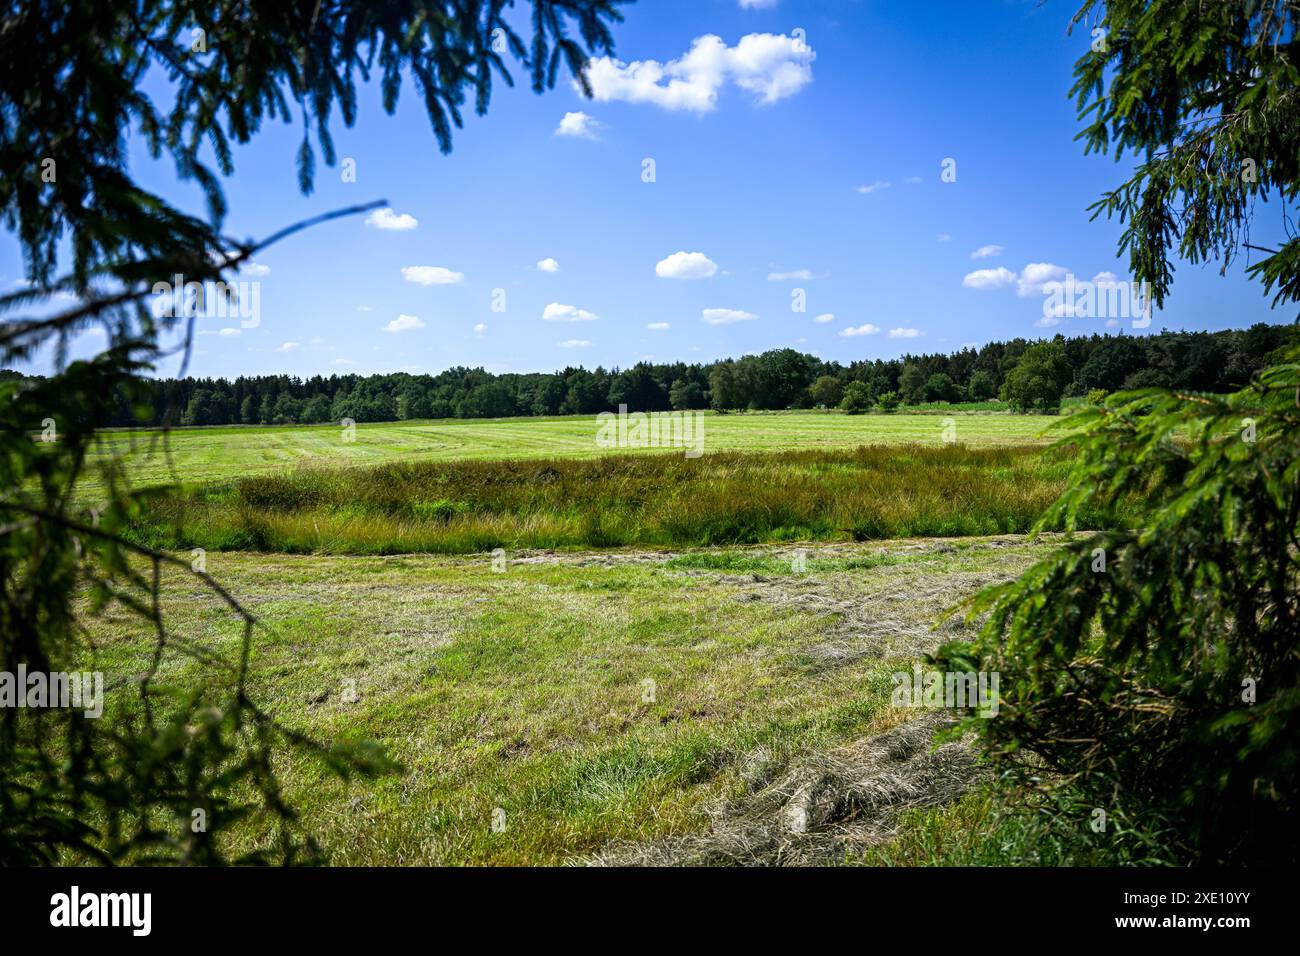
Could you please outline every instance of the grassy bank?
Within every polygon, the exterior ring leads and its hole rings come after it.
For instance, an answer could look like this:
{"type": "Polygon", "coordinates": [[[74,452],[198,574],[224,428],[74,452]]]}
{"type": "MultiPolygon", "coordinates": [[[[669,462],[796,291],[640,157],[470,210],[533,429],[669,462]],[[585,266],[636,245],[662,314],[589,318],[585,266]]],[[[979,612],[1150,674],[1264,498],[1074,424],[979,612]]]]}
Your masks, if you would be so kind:
{"type": "Polygon", "coordinates": [[[806,540],[866,540],[896,537],[960,536],[1026,532],[1064,486],[1069,462],[1060,453],[1037,448],[983,448],[936,444],[762,454],[720,453],[693,459],[669,453],[570,459],[393,463],[372,468],[304,468],[180,492],[153,503],[132,532],[139,541],[164,548],[335,554],[470,553],[502,548],[676,547],[806,540]]]}

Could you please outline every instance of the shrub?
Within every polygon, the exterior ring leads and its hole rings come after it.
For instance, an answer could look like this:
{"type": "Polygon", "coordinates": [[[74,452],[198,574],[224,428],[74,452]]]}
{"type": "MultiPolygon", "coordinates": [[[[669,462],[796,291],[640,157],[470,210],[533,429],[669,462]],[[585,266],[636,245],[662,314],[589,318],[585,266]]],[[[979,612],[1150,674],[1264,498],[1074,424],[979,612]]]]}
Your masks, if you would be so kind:
{"type": "Polygon", "coordinates": [[[1300,516],[1300,364],[1266,370],[1255,385],[1231,396],[1185,395],[1159,390],[1122,393],[1071,417],[1083,429],[1065,441],[1080,451],[1064,493],[1041,523],[1113,528],[1076,538],[1018,579],[978,596],[971,613],[990,612],[976,643],[946,645],[937,657],[945,669],[1000,672],[1002,707],[997,719],[972,721],[993,752],[1041,792],[1067,789],[1079,813],[1099,807],[1131,837],[1154,836],[1191,863],[1293,863],[1300,849],[1295,803],[1300,792],[1300,655],[1300,562],[1297,558],[1297,523],[1300,516]]]}
{"type": "Polygon", "coordinates": [[[871,408],[871,397],[869,387],[864,383],[856,381],[850,383],[844,390],[844,394],[840,404],[841,409],[850,414],[855,414],[867,411],[871,408]]]}

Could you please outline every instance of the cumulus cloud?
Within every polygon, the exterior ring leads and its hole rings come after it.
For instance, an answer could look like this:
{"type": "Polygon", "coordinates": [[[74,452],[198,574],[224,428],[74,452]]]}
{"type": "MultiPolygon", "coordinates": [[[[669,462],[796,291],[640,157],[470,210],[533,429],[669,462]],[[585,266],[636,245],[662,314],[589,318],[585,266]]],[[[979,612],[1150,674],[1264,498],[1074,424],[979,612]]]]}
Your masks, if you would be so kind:
{"type": "Polygon", "coordinates": [[[550,273],[554,273],[560,271],[559,263],[554,258],[548,257],[536,262],[536,268],[540,271],[550,273]]]}
{"type": "Polygon", "coordinates": [[[1003,267],[977,270],[967,274],[961,282],[964,287],[975,289],[997,289],[1013,284],[1018,280],[1015,273],[1003,267]]]}
{"type": "Polygon", "coordinates": [[[560,348],[583,348],[590,347],[592,343],[588,340],[570,339],[557,343],[560,348]]]}
{"type": "Polygon", "coordinates": [[[653,322],[647,324],[646,328],[649,330],[666,330],[670,328],[670,324],[666,322],[653,322]]]}
{"type": "Polygon", "coordinates": [[[822,324],[826,324],[834,321],[835,317],[834,313],[825,313],[815,316],[814,322],[822,324]]]}
{"type": "Polygon", "coordinates": [[[286,341],[274,349],[275,352],[288,352],[296,350],[300,347],[300,343],[293,341],[286,341]]]}
{"type": "Polygon", "coordinates": [[[655,267],[656,275],[661,278],[684,279],[701,279],[711,277],[717,273],[718,267],[708,256],[700,252],[691,252],[679,251],[658,262],[655,267]]]}
{"type": "Polygon", "coordinates": [[[438,266],[408,266],[401,269],[402,276],[408,281],[427,286],[459,283],[465,277],[462,273],[438,266]]]}
{"type": "Polygon", "coordinates": [[[478,334],[484,334],[487,330],[487,325],[483,323],[478,323],[473,327],[473,331],[478,334]]]}
{"type": "Polygon", "coordinates": [[[385,231],[405,231],[414,230],[418,225],[418,219],[408,214],[397,214],[390,206],[370,212],[364,220],[365,226],[385,231]]]}
{"type": "Polygon", "coordinates": [[[869,194],[882,189],[890,188],[891,182],[878,180],[870,184],[860,185],[856,187],[856,191],[862,194],[869,194]]]}
{"type": "Polygon", "coordinates": [[[1055,327],[1060,324],[1061,318],[1049,315],[1045,315],[1034,323],[1036,327],[1045,328],[1055,327]]]}
{"type": "Polygon", "coordinates": [[[582,111],[571,111],[566,113],[554,131],[554,135],[597,140],[597,131],[601,126],[594,118],[582,111]]]}
{"type": "Polygon", "coordinates": [[[869,323],[855,327],[851,327],[841,330],[838,334],[845,337],[853,337],[878,334],[881,328],[869,323]]]}
{"type": "Polygon", "coordinates": [[[715,34],[696,37],[688,53],[665,64],[652,59],[627,63],[607,56],[591,59],[587,73],[596,102],[618,101],[655,104],[665,109],[709,112],[715,109],[720,89],[729,83],[756,95],[758,103],[772,103],[797,93],[813,79],[811,64],[817,55],[802,39],[768,33],[755,33],[744,36],[733,48],[715,34]]]}
{"type": "Polygon", "coordinates": [[[702,320],[711,325],[722,325],[757,319],[757,315],[741,310],[722,308],[705,308],[702,313],[702,320]]]}
{"type": "Polygon", "coordinates": [[[554,302],[547,305],[543,312],[542,318],[547,321],[565,321],[570,322],[598,320],[598,315],[571,305],[554,302]]]}
{"type": "Polygon", "coordinates": [[[918,337],[920,334],[919,330],[914,328],[895,328],[888,331],[888,337],[895,339],[908,339],[918,337]]]}
{"type": "Polygon", "coordinates": [[[1065,279],[1067,271],[1064,267],[1050,263],[1031,263],[1026,265],[1020,274],[1018,286],[1018,296],[1027,297],[1043,294],[1043,286],[1049,282],[1060,282],[1065,279]]]}
{"type": "Polygon", "coordinates": [[[1000,256],[1004,251],[1002,246],[994,244],[981,246],[970,254],[970,259],[979,259],[1000,256]]]}
{"type": "Polygon", "coordinates": [[[397,318],[389,322],[384,328],[386,332],[395,333],[410,330],[425,328],[425,323],[417,317],[400,313],[397,318]]]}

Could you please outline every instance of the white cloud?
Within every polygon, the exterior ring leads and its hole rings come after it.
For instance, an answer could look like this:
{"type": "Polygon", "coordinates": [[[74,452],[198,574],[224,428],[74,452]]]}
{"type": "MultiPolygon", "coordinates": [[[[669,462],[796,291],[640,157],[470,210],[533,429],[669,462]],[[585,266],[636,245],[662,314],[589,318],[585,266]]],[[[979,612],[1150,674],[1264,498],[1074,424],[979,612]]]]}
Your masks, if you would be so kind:
{"type": "Polygon", "coordinates": [[[650,330],[666,330],[670,328],[670,324],[666,322],[655,322],[647,324],[646,328],[650,330]]]}
{"type": "Polygon", "coordinates": [[[554,258],[548,257],[536,262],[536,268],[540,271],[550,273],[555,273],[561,270],[559,264],[554,258]]]}
{"type": "Polygon", "coordinates": [[[947,242],[952,240],[952,235],[945,233],[941,233],[937,235],[937,241],[942,242],[947,242]]]}
{"type": "Polygon", "coordinates": [[[425,323],[417,317],[400,313],[397,318],[391,321],[384,327],[384,331],[395,333],[410,330],[425,328],[425,323]]]}
{"type": "Polygon", "coordinates": [[[547,321],[564,321],[571,322],[596,320],[600,318],[595,314],[574,306],[554,302],[547,305],[543,312],[542,318],[547,321]]]}
{"type": "Polygon", "coordinates": [[[483,323],[477,323],[473,328],[474,332],[481,335],[487,331],[487,325],[483,323]]]}
{"type": "Polygon", "coordinates": [[[814,322],[822,324],[826,324],[834,321],[835,317],[834,313],[825,313],[816,316],[814,322]]]}
{"type": "Polygon", "coordinates": [[[405,231],[414,230],[418,225],[418,219],[408,214],[397,214],[390,206],[382,209],[372,211],[364,220],[364,224],[368,227],[386,231],[405,231]]]}
{"type": "Polygon", "coordinates": [[[219,335],[225,337],[233,337],[242,335],[242,329],[235,327],[226,327],[219,330],[219,335]]]}
{"type": "Polygon", "coordinates": [[[1092,282],[1097,285],[1103,287],[1118,285],[1121,281],[1115,273],[1107,271],[1097,273],[1093,278],[1092,282]]]}
{"type": "Polygon", "coordinates": [[[293,341],[287,341],[273,350],[273,351],[282,353],[296,350],[300,347],[300,343],[293,341]]]}
{"type": "Polygon", "coordinates": [[[1004,251],[1002,246],[994,244],[988,244],[977,249],[970,254],[970,259],[979,259],[1000,256],[1004,251]]]}
{"type": "Polygon", "coordinates": [[[238,270],[241,275],[258,276],[263,276],[268,275],[271,271],[270,267],[249,260],[241,264],[238,270]]]}
{"type": "Polygon", "coordinates": [[[724,308],[705,308],[702,313],[702,320],[711,325],[724,325],[742,321],[755,320],[758,316],[747,311],[724,308]]]}
{"type": "Polygon", "coordinates": [[[1042,294],[1044,284],[1055,281],[1063,281],[1067,273],[1065,268],[1051,263],[1030,263],[1025,266],[1020,275],[1018,287],[1018,295],[1022,297],[1028,297],[1042,294]]]}
{"type": "Polygon", "coordinates": [[[443,267],[433,266],[409,266],[401,268],[401,273],[406,280],[426,286],[458,283],[464,278],[463,274],[443,267]]]}
{"type": "Polygon", "coordinates": [[[895,328],[888,331],[888,337],[896,339],[908,339],[918,337],[920,334],[919,330],[914,328],[895,328]]]}
{"type": "Polygon", "coordinates": [[[597,131],[601,125],[592,117],[584,112],[578,111],[567,112],[554,131],[554,135],[589,139],[593,140],[597,139],[597,131]]]}
{"type": "Polygon", "coordinates": [[[372,311],[372,307],[368,305],[360,305],[356,307],[356,311],[361,312],[368,312],[372,311]]]}
{"type": "Polygon", "coordinates": [[[793,280],[804,281],[809,281],[826,277],[823,275],[819,276],[806,268],[787,272],[770,272],[767,277],[769,281],[789,281],[793,280]]]}
{"type": "Polygon", "coordinates": [[[870,184],[860,185],[856,187],[856,191],[862,194],[869,194],[882,189],[890,188],[891,182],[878,180],[870,184]]]}
{"type": "Polygon", "coordinates": [[[744,9],[767,9],[774,8],[777,4],[779,0],[739,0],[739,6],[744,9]]]}
{"type": "Polygon", "coordinates": [[[1002,288],[1016,282],[1017,278],[1015,273],[1003,267],[991,269],[983,269],[970,272],[963,278],[962,283],[964,287],[981,290],[1002,288]]]}
{"type": "Polygon", "coordinates": [[[557,343],[560,348],[585,348],[589,347],[593,344],[588,340],[570,339],[557,343]]]}
{"type": "Polygon", "coordinates": [[[1036,327],[1045,328],[1055,327],[1060,324],[1061,318],[1045,315],[1034,323],[1036,327]]]}
{"type": "Polygon", "coordinates": [[[679,251],[658,262],[655,267],[656,275],[661,278],[686,279],[701,279],[711,277],[717,273],[719,267],[702,252],[689,252],[679,251]]]}
{"type": "Polygon", "coordinates": [[[686,54],[665,64],[654,60],[634,61],[630,64],[605,56],[589,61],[588,76],[595,100],[654,104],[665,109],[709,112],[716,108],[719,90],[729,82],[757,96],[760,103],[772,103],[796,93],[813,80],[811,65],[817,54],[805,42],[796,38],[768,33],[754,33],[743,36],[734,48],[715,35],[698,36],[686,54]]]}
{"type": "Polygon", "coordinates": [[[1116,319],[1112,319],[1107,320],[1105,324],[1107,328],[1115,328],[1119,326],[1120,322],[1116,319]]]}
{"type": "Polygon", "coordinates": [[[855,327],[851,327],[841,330],[838,334],[845,337],[852,337],[879,334],[880,328],[872,324],[868,323],[855,327]]]}

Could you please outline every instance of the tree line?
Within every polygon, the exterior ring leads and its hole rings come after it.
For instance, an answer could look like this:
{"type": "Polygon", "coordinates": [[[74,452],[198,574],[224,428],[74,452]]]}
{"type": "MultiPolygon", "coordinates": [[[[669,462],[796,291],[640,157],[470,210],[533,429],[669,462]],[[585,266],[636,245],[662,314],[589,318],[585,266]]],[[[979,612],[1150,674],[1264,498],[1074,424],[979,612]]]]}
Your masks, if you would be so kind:
{"type": "MultiPolygon", "coordinates": [[[[1243,386],[1300,335],[1295,326],[1260,324],[1245,329],[1210,332],[1163,332],[1147,336],[1097,334],[1040,341],[1019,338],[949,353],[932,353],[841,364],[787,348],[708,363],[638,363],[626,369],[568,367],[554,373],[492,374],[481,368],[454,367],[437,374],[336,375],[303,377],[283,375],[145,380],[143,400],[138,389],[117,399],[112,425],[310,424],[341,421],[374,422],[437,418],[475,418],[593,414],[623,405],[639,412],[711,408],[721,411],[838,407],[850,412],[928,403],[1004,401],[1018,411],[1052,411],[1065,396],[1155,386],[1223,393],[1243,386]]],[[[24,377],[15,372],[0,372],[0,378],[24,377]]]]}

